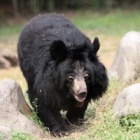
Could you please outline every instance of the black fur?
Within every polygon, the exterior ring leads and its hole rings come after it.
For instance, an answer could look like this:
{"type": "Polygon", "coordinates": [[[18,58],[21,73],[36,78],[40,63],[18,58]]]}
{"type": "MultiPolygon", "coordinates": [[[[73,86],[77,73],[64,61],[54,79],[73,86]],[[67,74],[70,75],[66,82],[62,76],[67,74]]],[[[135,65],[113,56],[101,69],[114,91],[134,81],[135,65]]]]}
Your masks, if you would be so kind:
{"type": "Polygon", "coordinates": [[[55,135],[65,135],[65,123],[60,114],[60,110],[67,110],[67,118],[70,120],[79,119],[83,119],[85,111],[91,99],[95,100],[102,96],[102,94],[107,90],[108,80],[105,67],[98,59],[96,53],[100,46],[98,39],[96,37],[93,43],[82,33],[68,20],[62,15],[58,14],[47,14],[45,15],[37,16],[28,22],[23,29],[20,36],[18,46],[18,55],[21,69],[26,80],[28,84],[28,88],[29,98],[32,104],[36,103],[38,111],[38,115],[47,127],[49,127],[52,134],[55,135]],[[89,77],[86,82],[88,90],[88,94],[84,103],[82,107],[75,107],[76,101],[70,93],[68,86],[67,75],[73,71],[73,63],[78,60],[89,73],[89,77]]]}

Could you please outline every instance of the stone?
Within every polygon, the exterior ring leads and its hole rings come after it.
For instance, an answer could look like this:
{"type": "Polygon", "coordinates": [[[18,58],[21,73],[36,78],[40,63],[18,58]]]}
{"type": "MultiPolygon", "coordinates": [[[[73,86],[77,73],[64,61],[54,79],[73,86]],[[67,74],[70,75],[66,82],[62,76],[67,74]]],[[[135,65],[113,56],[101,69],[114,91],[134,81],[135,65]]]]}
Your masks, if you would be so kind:
{"type": "MultiPolygon", "coordinates": [[[[12,134],[12,130],[10,128],[3,126],[0,125],[0,133],[2,137],[2,140],[11,140],[12,134]]],[[[0,140],[1,140],[1,139],[0,138],[0,140]]]]}
{"type": "Polygon", "coordinates": [[[18,66],[18,59],[16,54],[10,50],[6,49],[0,48],[0,68],[3,68],[8,69],[12,67],[18,66]]]}
{"type": "Polygon", "coordinates": [[[129,82],[140,76],[140,43],[140,34],[139,32],[131,31],[124,35],[124,36],[121,41],[117,51],[116,55],[109,71],[109,75],[110,77],[114,77],[121,80],[125,82],[129,82]]]}
{"type": "Polygon", "coordinates": [[[13,80],[2,80],[4,81],[0,81],[0,133],[4,134],[4,138],[5,136],[8,140],[13,130],[18,131],[29,134],[29,135],[33,136],[38,139],[39,138],[43,138],[44,136],[44,132],[41,128],[26,117],[25,114],[27,115],[31,114],[31,111],[28,105],[25,100],[21,89],[19,85],[13,80]]]}
{"type": "Polygon", "coordinates": [[[119,117],[124,116],[128,116],[126,115],[138,113],[140,112],[140,83],[136,84],[135,84],[124,89],[118,96],[114,104],[113,108],[113,112],[114,116],[119,117]]]}

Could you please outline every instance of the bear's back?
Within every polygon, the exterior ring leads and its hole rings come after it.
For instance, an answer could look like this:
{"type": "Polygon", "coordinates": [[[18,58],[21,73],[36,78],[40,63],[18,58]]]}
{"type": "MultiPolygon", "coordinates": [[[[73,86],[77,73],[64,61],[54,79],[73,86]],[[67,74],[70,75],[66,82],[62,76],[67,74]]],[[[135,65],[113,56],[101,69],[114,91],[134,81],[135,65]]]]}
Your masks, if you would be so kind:
{"type": "Polygon", "coordinates": [[[26,44],[27,42],[27,46],[39,47],[40,44],[43,45],[50,47],[53,41],[59,40],[63,41],[67,48],[72,48],[76,46],[81,46],[85,45],[87,41],[90,42],[88,38],[75,27],[64,15],[60,14],[43,14],[45,15],[40,15],[32,19],[26,24],[21,33],[20,39],[18,39],[22,41],[21,44],[26,44]],[[37,45],[34,45],[35,44],[37,45]]]}
{"type": "Polygon", "coordinates": [[[37,16],[29,21],[25,26],[25,31],[27,27],[28,31],[29,30],[37,32],[41,31],[41,33],[44,29],[46,31],[48,28],[49,30],[52,29],[50,30],[54,29],[56,30],[60,28],[62,29],[63,28],[68,28],[66,29],[70,28],[70,29],[75,27],[76,28],[71,22],[64,17],[64,15],[60,14],[43,14],[45,15],[41,15],[37,16]]]}

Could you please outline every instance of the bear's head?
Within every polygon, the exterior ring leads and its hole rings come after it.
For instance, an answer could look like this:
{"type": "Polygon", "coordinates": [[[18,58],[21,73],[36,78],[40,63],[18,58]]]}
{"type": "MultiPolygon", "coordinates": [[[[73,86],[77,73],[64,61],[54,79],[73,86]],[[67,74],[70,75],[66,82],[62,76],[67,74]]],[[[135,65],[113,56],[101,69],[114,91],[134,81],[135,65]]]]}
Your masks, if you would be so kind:
{"type": "Polygon", "coordinates": [[[106,71],[103,65],[100,63],[96,54],[99,49],[100,45],[98,39],[99,38],[95,38],[93,42],[89,45],[88,46],[84,44],[83,46],[79,47],[76,46],[71,49],[68,48],[63,41],[59,40],[58,41],[54,41],[51,47],[51,56],[55,63],[55,67],[56,73],[54,73],[55,81],[55,86],[58,90],[62,90],[66,94],[68,94],[64,96],[70,97],[74,97],[76,101],[81,102],[83,102],[91,91],[94,91],[94,86],[95,88],[97,84],[99,84],[98,88],[101,88],[102,92],[106,87],[104,84],[107,79],[106,75],[106,71]]]}

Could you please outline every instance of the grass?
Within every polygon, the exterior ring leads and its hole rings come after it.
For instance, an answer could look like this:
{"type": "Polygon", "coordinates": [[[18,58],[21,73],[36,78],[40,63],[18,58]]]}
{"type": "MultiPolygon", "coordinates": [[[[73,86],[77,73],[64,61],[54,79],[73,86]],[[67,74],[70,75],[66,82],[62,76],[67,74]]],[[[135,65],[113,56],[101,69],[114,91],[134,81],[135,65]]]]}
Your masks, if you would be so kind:
{"type": "Polygon", "coordinates": [[[4,140],[4,138],[3,134],[0,133],[0,140],[4,140]]]}
{"type": "Polygon", "coordinates": [[[35,140],[33,136],[28,135],[28,134],[17,131],[13,131],[12,135],[12,139],[10,140],[35,140]]]}
{"type": "MultiPolygon", "coordinates": [[[[126,139],[133,140],[139,140],[140,138],[140,114],[132,115],[126,117],[122,117],[120,120],[113,117],[112,111],[112,107],[117,96],[125,87],[129,86],[128,84],[121,82],[115,79],[110,79],[110,84],[108,89],[107,94],[104,95],[104,97],[97,101],[91,103],[88,108],[86,112],[85,117],[86,120],[83,126],[74,128],[75,129],[71,135],[67,137],[58,138],[58,139],[63,140],[128,140],[126,139]]],[[[45,129],[40,122],[41,121],[37,118],[35,113],[34,113],[32,118],[34,122],[35,122],[45,129]]],[[[134,81],[131,84],[139,82],[140,81],[134,81]]]]}
{"type": "Polygon", "coordinates": [[[93,30],[97,33],[105,34],[110,35],[122,35],[131,30],[133,30],[140,31],[139,24],[140,26],[140,20],[139,16],[140,12],[139,10],[135,11],[128,11],[116,10],[112,12],[99,13],[95,12],[87,12],[80,14],[78,15],[80,16],[76,16],[72,19],[73,23],[77,25],[80,29],[85,30],[93,30]]]}
{"type": "MultiPolygon", "coordinates": [[[[127,117],[122,118],[121,122],[113,117],[112,112],[112,107],[116,96],[121,92],[124,87],[128,86],[127,84],[119,82],[119,81],[112,79],[110,79],[110,85],[106,95],[101,99],[90,106],[89,106],[88,110],[91,109],[94,111],[95,107],[96,109],[95,117],[93,112],[92,112],[89,114],[88,115],[89,119],[88,117],[87,123],[89,120],[89,124],[85,124],[86,126],[85,125],[86,130],[84,130],[85,132],[78,134],[72,138],[69,137],[69,140],[112,140],[128,140],[126,139],[132,140],[136,140],[140,139],[140,135],[139,131],[140,127],[140,118],[139,120],[140,114],[135,115],[131,115],[127,117]],[[130,124],[132,125],[127,125],[130,124]],[[123,127],[122,125],[123,123],[123,127]]],[[[86,115],[87,117],[87,112],[86,115]]]]}
{"type": "MultiPolygon", "coordinates": [[[[121,118],[121,120],[114,119],[112,113],[112,109],[115,99],[120,92],[126,87],[130,85],[135,83],[140,82],[140,80],[134,81],[130,84],[123,83],[115,79],[110,79],[109,87],[107,92],[102,99],[91,103],[88,108],[86,112],[86,117],[85,115],[86,120],[83,126],[74,128],[74,130],[71,135],[67,137],[59,138],[61,140],[129,140],[140,140],[140,114],[135,115],[131,115],[127,117],[121,118]]],[[[99,52],[100,59],[105,65],[109,69],[116,51],[116,49],[123,35],[128,31],[133,30],[140,31],[139,24],[140,26],[140,17],[139,19],[140,10],[130,11],[125,11],[117,10],[110,12],[95,12],[86,10],[88,11],[73,13],[66,13],[65,15],[70,18],[73,23],[79,28],[88,36],[91,38],[97,35],[99,36],[101,43],[101,48],[99,52]]],[[[5,47],[11,49],[16,52],[16,47],[19,34],[24,24],[17,24],[6,27],[4,25],[0,27],[0,47],[5,47]]],[[[19,68],[17,67],[9,70],[0,70],[0,79],[13,79],[17,81],[21,86],[24,94],[27,89],[27,85],[19,68]]],[[[12,140],[34,140],[29,136],[21,132],[14,132],[12,140]]],[[[30,119],[45,129],[39,119],[37,118],[34,112],[30,119]]],[[[0,134],[0,140],[4,137],[0,134]]],[[[49,139],[51,137],[47,134],[49,139]]]]}
{"type": "MultiPolygon", "coordinates": [[[[29,135],[30,134],[23,133],[19,131],[14,131],[12,132],[12,136],[11,140],[35,140],[35,138],[34,137],[29,135]]],[[[0,132],[0,140],[5,140],[4,135],[3,136],[0,132]]]]}
{"type": "Polygon", "coordinates": [[[0,30],[0,37],[3,38],[13,36],[17,36],[17,34],[21,31],[22,25],[12,25],[8,27],[6,26],[7,27],[3,26],[1,27],[0,30]]]}
{"type": "MultiPolygon", "coordinates": [[[[131,30],[135,30],[140,31],[139,24],[140,26],[140,17],[139,19],[140,10],[123,10],[117,9],[117,10],[102,12],[97,12],[88,10],[84,11],[80,11],[75,13],[74,12],[65,14],[76,26],[82,30],[86,31],[88,30],[92,30],[97,33],[105,34],[110,35],[118,35],[123,34],[131,30]]],[[[13,22],[14,24],[8,27],[3,25],[0,29],[0,38],[2,38],[6,36],[11,36],[19,34],[22,28],[24,23],[22,24],[15,23],[13,22]]]]}

